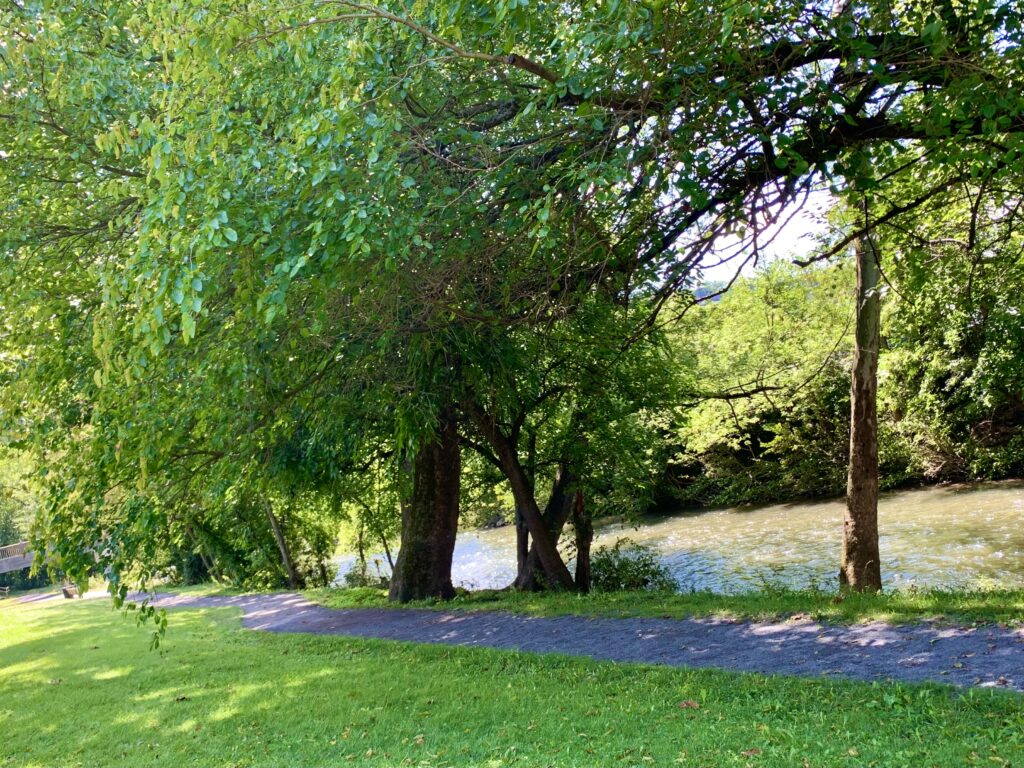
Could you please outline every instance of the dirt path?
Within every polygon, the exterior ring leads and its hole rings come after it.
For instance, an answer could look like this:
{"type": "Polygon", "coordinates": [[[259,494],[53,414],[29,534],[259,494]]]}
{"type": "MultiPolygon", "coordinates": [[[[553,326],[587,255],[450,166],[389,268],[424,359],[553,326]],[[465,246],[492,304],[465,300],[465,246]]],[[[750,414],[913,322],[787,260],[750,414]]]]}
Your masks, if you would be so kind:
{"type": "Polygon", "coordinates": [[[752,672],[806,676],[832,675],[862,680],[891,679],[916,682],[929,680],[961,686],[1001,687],[1024,692],[1024,630],[873,623],[844,626],[819,624],[809,620],[778,622],[741,622],[712,619],[677,620],[588,618],[577,616],[542,618],[500,613],[450,613],[428,610],[380,609],[335,610],[312,604],[296,593],[242,596],[156,596],[153,604],[163,607],[235,607],[243,610],[243,625],[252,630],[336,635],[574,655],[621,662],[636,662],[685,667],[709,667],[752,672]]]}

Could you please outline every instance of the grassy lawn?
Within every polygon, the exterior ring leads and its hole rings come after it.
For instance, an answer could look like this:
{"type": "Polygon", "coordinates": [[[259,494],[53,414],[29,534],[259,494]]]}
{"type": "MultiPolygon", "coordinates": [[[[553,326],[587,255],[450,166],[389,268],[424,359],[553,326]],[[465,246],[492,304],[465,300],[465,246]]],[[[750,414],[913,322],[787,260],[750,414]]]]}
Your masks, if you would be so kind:
{"type": "MultiPolygon", "coordinates": [[[[994,591],[903,591],[878,595],[850,594],[839,600],[836,595],[820,591],[771,590],[737,595],[706,593],[669,594],[646,592],[597,593],[586,595],[482,591],[465,594],[450,602],[421,602],[411,606],[452,610],[498,610],[542,616],[573,614],[579,615],[621,617],[715,617],[766,619],[805,615],[818,620],[836,622],[882,620],[896,623],[938,619],[954,623],[999,623],[1019,625],[1024,623],[1024,590],[994,591]]],[[[329,607],[346,608],[390,605],[383,590],[365,588],[308,590],[307,597],[329,607]]]]}
{"type": "Polygon", "coordinates": [[[173,612],[166,640],[156,652],[148,650],[149,634],[113,611],[105,601],[51,602],[0,607],[0,766],[63,768],[67,766],[323,766],[332,765],[423,766],[885,766],[1020,765],[1024,758],[1024,708],[1020,696],[1002,691],[956,692],[944,687],[779,678],[709,671],[687,671],[477,649],[447,648],[338,638],[252,633],[240,629],[236,612],[224,610],[173,612]]]}

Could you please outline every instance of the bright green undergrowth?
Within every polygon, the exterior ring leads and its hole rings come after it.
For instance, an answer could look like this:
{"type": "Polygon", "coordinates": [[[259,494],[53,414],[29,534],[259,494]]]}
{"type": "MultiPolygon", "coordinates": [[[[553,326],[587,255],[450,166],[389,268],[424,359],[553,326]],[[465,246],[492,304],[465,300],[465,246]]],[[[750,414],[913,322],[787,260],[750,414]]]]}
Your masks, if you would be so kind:
{"type": "Polygon", "coordinates": [[[302,635],[274,635],[240,630],[237,613],[226,609],[174,612],[161,651],[148,651],[149,635],[101,602],[52,602],[0,607],[0,766],[24,768],[187,766],[213,767],[366,765],[371,766],[893,766],[1010,765],[1024,760],[1024,708],[1018,695],[1000,691],[958,691],[943,687],[766,677],[752,674],[681,670],[479,649],[453,648],[302,635]]]}
{"type": "MultiPolygon", "coordinates": [[[[508,591],[481,591],[464,594],[449,602],[430,601],[410,604],[417,607],[457,610],[498,610],[542,616],[573,614],[577,615],[623,617],[724,617],[742,619],[772,619],[804,615],[821,621],[846,622],[881,620],[898,623],[937,619],[954,623],[1024,623],[1024,590],[959,591],[947,590],[908,590],[879,594],[847,594],[842,596],[818,590],[794,591],[779,589],[733,595],[711,593],[615,592],[580,595],[561,593],[524,593],[508,591]]],[[[307,594],[312,599],[330,607],[343,608],[390,605],[383,590],[365,588],[311,590],[307,594]]]]}

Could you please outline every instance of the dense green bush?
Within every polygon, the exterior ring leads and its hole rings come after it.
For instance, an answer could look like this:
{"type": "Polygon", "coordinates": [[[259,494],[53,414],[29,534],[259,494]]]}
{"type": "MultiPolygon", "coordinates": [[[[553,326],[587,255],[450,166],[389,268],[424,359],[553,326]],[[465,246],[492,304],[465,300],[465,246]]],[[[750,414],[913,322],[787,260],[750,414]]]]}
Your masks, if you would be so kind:
{"type": "Polygon", "coordinates": [[[592,589],[596,591],[620,591],[625,590],[674,591],[678,589],[678,585],[653,549],[647,546],[626,538],[618,540],[612,547],[602,546],[592,554],[591,562],[592,574],[592,589]]]}
{"type": "Polygon", "coordinates": [[[60,577],[53,574],[44,566],[38,573],[33,574],[30,569],[0,574],[0,587],[9,587],[15,591],[34,589],[46,586],[52,583],[59,583],[60,577]]]}
{"type": "Polygon", "coordinates": [[[342,580],[347,588],[365,587],[388,588],[390,576],[383,571],[379,559],[374,558],[370,561],[357,558],[349,570],[342,575],[342,580]]]}

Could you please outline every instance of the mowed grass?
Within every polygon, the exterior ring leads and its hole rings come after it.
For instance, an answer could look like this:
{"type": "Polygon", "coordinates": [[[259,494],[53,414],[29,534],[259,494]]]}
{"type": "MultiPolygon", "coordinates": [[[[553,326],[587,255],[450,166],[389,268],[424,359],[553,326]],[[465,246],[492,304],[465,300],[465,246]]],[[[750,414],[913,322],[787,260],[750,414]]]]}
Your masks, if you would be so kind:
{"type": "Polygon", "coordinates": [[[899,766],[1020,765],[1024,759],[1024,698],[1005,691],[956,691],[946,687],[856,683],[600,663],[562,657],[300,635],[274,635],[241,630],[236,612],[223,610],[172,612],[168,634],[159,651],[149,651],[149,633],[98,601],[0,605],[0,766],[59,768],[67,766],[338,766],[899,766]]]}
{"type": "MultiPolygon", "coordinates": [[[[683,593],[635,592],[594,593],[586,596],[564,593],[527,593],[508,591],[482,591],[466,593],[449,602],[427,601],[412,603],[410,607],[473,611],[496,610],[540,616],[573,615],[617,617],[662,617],[666,618],[711,617],[742,619],[783,619],[802,615],[816,620],[841,623],[874,620],[902,623],[926,620],[963,624],[979,623],[1024,624],[1024,590],[963,591],[959,590],[909,590],[878,594],[835,594],[817,590],[797,591],[775,589],[743,594],[727,595],[705,592],[683,593]]],[[[347,608],[391,605],[384,590],[366,588],[308,590],[309,598],[329,607],[347,608]]]]}

